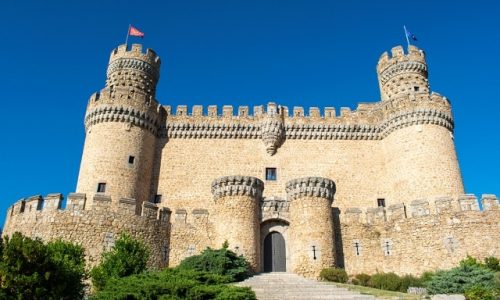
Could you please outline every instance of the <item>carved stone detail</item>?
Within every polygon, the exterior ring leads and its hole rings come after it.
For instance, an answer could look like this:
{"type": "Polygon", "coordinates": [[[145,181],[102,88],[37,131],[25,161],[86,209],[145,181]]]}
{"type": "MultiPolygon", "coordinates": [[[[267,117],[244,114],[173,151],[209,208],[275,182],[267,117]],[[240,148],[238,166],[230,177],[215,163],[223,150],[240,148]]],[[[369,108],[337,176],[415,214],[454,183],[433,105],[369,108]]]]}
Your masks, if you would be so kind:
{"type": "Polygon", "coordinates": [[[262,118],[260,126],[261,132],[261,137],[266,147],[267,154],[273,155],[276,153],[277,149],[283,142],[285,137],[283,119],[280,113],[276,108],[274,104],[269,104],[267,114],[262,118]]]}
{"type": "Polygon", "coordinates": [[[292,180],[286,183],[286,188],[287,196],[289,200],[294,200],[303,197],[318,197],[327,199],[333,202],[333,197],[335,193],[336,189],[335,184],[332,180],[326,178],[318,177],[305,177],[292,180]]]}
{"type": "Polygon", "coordinates": [[[139,110],[133,107],[121,106],[101,105],[87,112],[85,119],[85,126],[87,130],[93,125],[104,122],[126,122],[149,130],[152,134],[157,135],[160,123],[157,115],[139,110]]]}
{"type": "Polygon", "coordinates": [[[227,196],[244,196],[244,195],[260,199],[262,195],[264,189],[264,185],[263,181],[257,178],[248,176],[225,176],[216,179],[212,182],[211,189],[213,195],[215,200],[227,196]]]}

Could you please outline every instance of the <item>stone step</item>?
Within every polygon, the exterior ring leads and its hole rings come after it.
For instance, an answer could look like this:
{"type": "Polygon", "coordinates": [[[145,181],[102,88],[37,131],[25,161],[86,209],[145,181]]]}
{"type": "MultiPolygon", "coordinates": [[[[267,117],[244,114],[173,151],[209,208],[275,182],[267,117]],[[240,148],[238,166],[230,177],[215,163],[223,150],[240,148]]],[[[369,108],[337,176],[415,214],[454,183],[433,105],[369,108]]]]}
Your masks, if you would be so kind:
{"type": "Polygon", "coordinates": [[[350,291],[344,288],[335,287],[335,285],[308,279],[292,273],[265,273],[253,276],[236,285],[250,287],[256,294],[258,300],[347,300],[372,300],[376,298],[369,295],[362,295],[356,292],[350,291]]]}

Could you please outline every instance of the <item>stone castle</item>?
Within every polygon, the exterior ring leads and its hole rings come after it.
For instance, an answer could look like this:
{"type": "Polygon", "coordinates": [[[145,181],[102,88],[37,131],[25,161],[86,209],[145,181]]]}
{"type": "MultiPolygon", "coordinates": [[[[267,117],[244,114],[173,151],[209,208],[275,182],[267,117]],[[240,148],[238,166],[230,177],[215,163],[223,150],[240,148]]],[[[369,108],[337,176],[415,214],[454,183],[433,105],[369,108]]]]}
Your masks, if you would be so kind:
{"type": "Polygon", "coordinates": [[[102,253],[111,247],[119,233],[125,231],[145,241],[153,252],[149,263],[154,267],[175,266],[186,257],[199,253],[207,247],[220,247],[227,239],[231,249],[247,258],[255,272],[286,271],[314,278],[323,267],[344,266],[349,274],[387,272],[419,274],[427,270],[453,267],[468,254],[480,258],[500,255],[500,208],[497,196],[484,194],[479,201],[474,195],[465,194],[453,140],[454,123],[449,100],[439,94],[430,91],[424,51],[410,45],[406,54],[400,45],[381,56],[376,67],[382,100],[372,103],[360,103],[356,110],[312,107],[307,113],[302,107],[287,108],[270,102],[265,106],[242,107],[223,106],[220,112],[217,106],[172,107],[159,104],[155,94],[160,72],[160,59],[155,52],[135,43],[130,49],[123,44],[111,52],[105,88],[90,97],[85,117],[86,136],[76,193],[68,194],[64,209],[62,194],[35,196],[20,200],[9,209],[4,231],[8,236],[16,231],[44,239],[62,238],[81,243],[85,248],[89,265],[97,263],[102,253]]]}

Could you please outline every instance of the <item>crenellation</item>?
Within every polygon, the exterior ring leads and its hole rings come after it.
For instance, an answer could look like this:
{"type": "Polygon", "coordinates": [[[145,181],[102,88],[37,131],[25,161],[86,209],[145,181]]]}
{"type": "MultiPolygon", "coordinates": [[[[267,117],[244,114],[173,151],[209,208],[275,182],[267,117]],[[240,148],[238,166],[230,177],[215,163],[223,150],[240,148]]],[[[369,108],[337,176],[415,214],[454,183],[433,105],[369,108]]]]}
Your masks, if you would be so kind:
{"type": "Polygon", "coordinates": [[[79,211],[83,211],[86,207],[86,194],[82,193],[71,193],[67,195],[66,210],[69,210],[75,212],[79,211]]]}
{"type": "Polygon", "coordinates": [[[465,194],[459,196],[458,200],[461,212],[462,211],[468,211],[473,210],[471,211],[476,211],[480,210],[477,198],[474,194],[465,194]]]}
{"type": "Polygon", "coordinates": [[[309,110],[309,117],[313,120],[317,120],[321,118],[320,109],[317,107],[310,107],[309,110]]]}
{"type": "Polygon", "coordinates": [[[110,209],[111,207],[112,200],[111,196],[100,193],[96,193],[93,198],[92,209],[97,210],[105,211],[110,209]]]}
{"type": "Polygon", "coordinates": [[[325,107],[324,111],[324,115],[325,119],[332,119],[336,118],[336,111],[334,107],[325,107]]]}
{"type": "Polygon", "coordinates": [[[233,106],[229,105],[224,105],[222,109],[222,116],[223,118],[227,118],[231,119],[233,116],[233,106]]]}
{"type": "Polygon", "coordinates": [[[500,203],[498,198],[493,194],[482,194],[481,198],[481,202],[483,210],[500,210],[500,203]]]}
{"type": "Polygon", "coordinates": [[[136,210],[136,200],[131,198],[120,198],[118,202],[118,210],[130,214],[135,214],[136,210]]]}
{"type": "Polygon", "coordinates": [[[430,214],[430,210],[429,203],[427,200],[423,199],[417,199],[419,200],[415,200],[410,203],[412,217],[416,217],[425,216],[430,214]]]}
{"type": "Polygon", "coordinates": [[[259,117],[263,115],[264,113],[264,106],[262,105],[258,105],[260,106],[254,106],[253,109],[253,116],[255,117],[259,117]]]}
{"type": "Polygon", "coordinates": [[[141,216],[143,216],[152,219],[158,219],[158,213],[159,207],[155,204],[150,202],[144,201],[146,202],[142,202],[142,209],[141,216]]]}
{"type": "Polygon", "coordinates": [[[195,117],[202,117],[203,115],[203,106],[199,105],[194,105],[192,108],[192,116],[195,117]]]}
{"type": "Polygon", "coordinates": [[[293,111],[293,117],[296,118],[300,118],[305,117],[304,110],[304,108],[302,107],[294,106],[293,111]]]}
{"type": "Polygon", "coordinates": [[[440,214],[449,212],[458,211],[458,201],[455,201],[452,197],[448,197],[444,196],[445,197],[440,197],[435,200],[435,203],[436,213],[440,214]]]}
{"type": "Polygon", "coordinates": [[[178,105],[176,109],[176,116],[179,117],[187,117],[188,115],[187,106],[185,105],[178,105]]]}
{"type": "Polygon", "coordinates": [[[57,210],[61,209],[62,202],[63,198],[63,195],[60,193],[53,193],[45,196],[44,199],[43,209],[46,210],[57,210]]]}
{"type": "Polygon", "coordinates": [[[366,220],[367,224],[379,224],[383,223],[387,220],[386,217],[386,213],[384,207],[378,207],[376,208],[368,208],[366,212],[366,220]]]}
{"type": "Polygon", "coordinates": [[[27,213],[34,213],[37,211],[42,209],[43,203],[43,199],[41,195],[37,195],[29,197],[25,200],[25,205],[24,212],[27,213]]]}
{"type": "Polygon", "coordinates": [[[406,206],[402,203],[398,203],[396,204],[390,205],[387,209],[388,214],[387,215],[387,220],[390,221],[400,220],[405,219],[407,218],[406,211],[406,206]]]}
{"type": "Polygon", "coordinates": [[[213,118],[217,117],[218,115],[218,109],[217,105],[209,105],[208,107],[207,116],[213,118]]]}
{"type": "Polygon", "coordinates": [[[249,116],[249,107],[247,106],[239,106],[238,109],[238,117],[241,118],[248,118],[249,116]]]}
{"type": "Polygon", "coordinates": [[[363,212],[360,208],[356,208],[350,207],[352,208],[347,208],[344,213],[345,219],[344,217],[343,222],[348,223],[346,224],[351,224],[355,223],[356,224],[364,222],[362,218],[363,212]]]}

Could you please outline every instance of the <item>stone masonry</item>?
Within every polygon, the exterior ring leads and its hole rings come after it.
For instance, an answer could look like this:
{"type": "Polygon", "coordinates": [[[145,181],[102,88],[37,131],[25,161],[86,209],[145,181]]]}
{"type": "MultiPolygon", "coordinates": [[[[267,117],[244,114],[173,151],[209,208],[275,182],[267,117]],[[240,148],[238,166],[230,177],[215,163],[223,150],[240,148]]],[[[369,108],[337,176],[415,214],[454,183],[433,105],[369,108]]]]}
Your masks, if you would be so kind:
{"type": "Polygon", "coordinates": [[[266,106],[216,107],[161,105],[156,98],[156,89],[160,75],[161,60],[155,52],[135,43],[129,49],[123,44],[111,52],[105,87],[90,97],[84,121],[86,135],[76,193],[68,195],[65,209],[61,207],[62,195],[35,196],[18,201],[9,210],[3,234],[9,235],[16,231],[46,240],[61,238],[79,242],[85,247],[89,265],[97,263],[102,252],[110,248],[119,232],[128,232],[146,242],[152,250],[151,266],[175,266],[184,258],[199,253],[207,247],[220,247],[225,240],[236,253],[246,256],[255,272],[270,268],[264,263],[278,261],[289,271],[314,278],[323,267],[344,266],[350,274],[392,271],[402,274],[451,267],[468,254],[480,257],[499,256],[499,202],[495,195],[483,195],[480,206],[474,195],[465,194],[453,138],[454,123],[450,103],[446,97],[430,90],[425,52],[411,45],[406,52],[400,45],[381,55],[376,68],[381,94],[380,101],[359,104],[356,109],[327,107],[291,108],[270,102],[266,106]]]}

